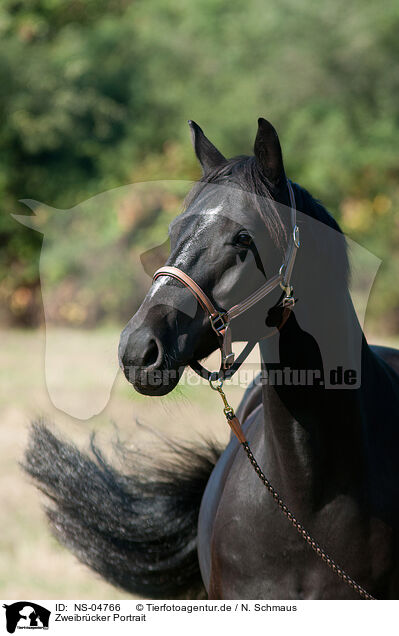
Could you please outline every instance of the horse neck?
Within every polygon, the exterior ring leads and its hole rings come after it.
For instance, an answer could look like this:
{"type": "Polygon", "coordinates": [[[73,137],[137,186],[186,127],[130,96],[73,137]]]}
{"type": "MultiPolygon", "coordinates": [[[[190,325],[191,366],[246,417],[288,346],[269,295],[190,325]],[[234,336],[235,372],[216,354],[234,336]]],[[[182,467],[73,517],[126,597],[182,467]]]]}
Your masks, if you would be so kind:
{"type": "Polygon", "coordinates": [[[327,295],[324,288],[325,281],[321,281],[319,290],[314,280],[305,278],[305,284],[295,286],[300,300],[297,307],[275,338],[259,342],[263,363],[264,457],[271,478],[275,477],[287,497],[299,506],[299,500],[312,506],[337,493],[356,489],[359,483],[362,462],[359,435],[359,388],[327,388],[314,385],[298,386],[293,384],[295,370],[300,370],[301,375],[296,374],[296,382],[314,378],[318,371],[323,374],[328,386],[331,372],[342,366],[342,372],[349,370],[354,371],[359,382],[361,374],[361,348],[367,347],[346,287],[334,285],[327,295]],[[284,380],[284,386],[271,385],[272,373],[275,381],[284,380]]]}

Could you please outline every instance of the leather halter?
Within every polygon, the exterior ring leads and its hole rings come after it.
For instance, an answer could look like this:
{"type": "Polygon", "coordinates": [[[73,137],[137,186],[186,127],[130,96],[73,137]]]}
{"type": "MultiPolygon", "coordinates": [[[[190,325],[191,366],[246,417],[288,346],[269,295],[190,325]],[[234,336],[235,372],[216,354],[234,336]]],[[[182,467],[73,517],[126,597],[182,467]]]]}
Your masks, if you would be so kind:
{"type": "Polygon", "coordinates": [[[193,370],[206,379],[211,380],[230,378],[244,361],[256,343],[249,342],[236,360],[232,348],[230,321],[239,316],[249,309],[260,300],[273,291],[279,285],[283,291],[279,304],[283,307],[291,309],[294,305],[293,289],[290,283],[297,251],[300,245],[299,236],[299,229],[296,223],[296,207],[295,198],[291,183],[287,180],[287,185],[290,197],[291,219],[292,230],[284,260],[277,274],[268,280],[259,288],[242,301],[226,311],[218,311],[210,299],[194,280],[180,269],[172,266],[164,266],[157,270],[153,277],[153,281],[162,276],[168,276],[177,280],[190,290],[204,310],[208,313],[211,325],[218,337],[221,354],[221,364],[219,372],[211,372],[207,370],[197,361],[190,364],[193,370]]]}

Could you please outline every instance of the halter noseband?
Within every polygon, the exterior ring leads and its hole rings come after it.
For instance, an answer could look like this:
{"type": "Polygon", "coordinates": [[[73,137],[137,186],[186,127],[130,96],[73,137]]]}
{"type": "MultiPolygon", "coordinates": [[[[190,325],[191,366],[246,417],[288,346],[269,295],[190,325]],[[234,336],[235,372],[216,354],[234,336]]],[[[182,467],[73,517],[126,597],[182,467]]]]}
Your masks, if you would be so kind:
{"type": "Polygon", "coordinates": [[[273,291],[279,285],[283,291],[282,298],[279,304],[284,307],[291,309],[294,305],[293,289],[290,283],[297,251],[300,245],[299,236],[299,229],[296,223],[296,206],[294,193],[291,184],[287,181],[290,199],[292,231],[283,263],[280,268],[278,273],[271,278],[263,285],[245,299],[226,311],[218,311],[205,293],[192,278],[178,268],[171,266],[164,266],[157,270],[153,277],[153,281],[162,276],[168,276],[177,280],[190,290],[204,310],[208,313],[211,325],[218,337],[221,354],[221,364],[219,372],[209,372],[197,361],[190,364],[194,371],[209,380],[230,378],[243,362],[255,345],[255,341],[248,343],[236,360],[232,348],[232,342],[230,325],[231,321],[249,309],[260,300],[273,291]]]}

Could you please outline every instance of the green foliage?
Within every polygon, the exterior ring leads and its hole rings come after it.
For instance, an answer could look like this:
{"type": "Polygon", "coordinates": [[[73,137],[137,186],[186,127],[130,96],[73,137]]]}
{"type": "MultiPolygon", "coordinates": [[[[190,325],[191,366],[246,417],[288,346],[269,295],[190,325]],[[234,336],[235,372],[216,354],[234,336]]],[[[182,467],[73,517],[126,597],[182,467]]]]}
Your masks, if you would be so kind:
{"type": "MultiPolygon", "coordinates": [[[[17,200],[27,197],[66,209],[108,188],[148,179],[195,178],[199,174],[193,157],[186,122],[190,118],[197,120],[226,156],[251,151],[258,116],[265,116],[275,124],[281,136],[288,175],[309,189],[339,218],[348,234],[385,260],[373,301],[372,319],[391,331],[399,328],[397,277],[399,266],[399,226],[395,213],[399,200],[398,181],[399,113],[397,64],[399,52],[399,5],[393,0],[385,0],[383,8],[371,0],[338,0],[333,3],[317,3],[313,0],[275,0],[266,4],[261,0],[202,0],[196,3],[189,0],[134,0],[5,0],[0,7],[0,112],[3,125],[0,131],[0,192],[3,202],[0,220],[0,297],[5,301],[6,315],[28,322],[37,318],[38,286],[37,258],[42,236],[16,224],[9,212],[23,212],[17,200]]],[[[142,220],[143,230],[134,234],[135,250],[157,241],[164,218],[161,205],[150,229],[142,220]]],[[[115,296],[107,317],[115,316],[115,307],[126,292],[124,282],[110,272],[115,296]]]]}

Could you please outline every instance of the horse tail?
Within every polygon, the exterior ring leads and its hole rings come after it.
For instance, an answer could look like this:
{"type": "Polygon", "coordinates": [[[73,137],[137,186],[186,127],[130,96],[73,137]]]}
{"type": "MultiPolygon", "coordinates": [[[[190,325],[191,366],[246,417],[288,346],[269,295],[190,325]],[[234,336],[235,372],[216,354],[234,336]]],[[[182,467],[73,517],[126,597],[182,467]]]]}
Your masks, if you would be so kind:
{"type": "Polygon", "coordinates": [[[108,462],[96,444],[93,433],[90,445],[90,455],[82,452],[74,445],[58,438],[41,421],[32,425],[23,467],[51,501],[46,511],[53,534],[82,561],[114,585],[134,594],[151,598],[205,598],[205,592],[200,573],[197,552],[197,523],[200,504],[207,481],[220,453],[215,444],[202,442],[193,445],[165,439],[167,454],[160,460],[129,449],[119,441],[113,444],[125,470],[118,470],[108,462]]]}

